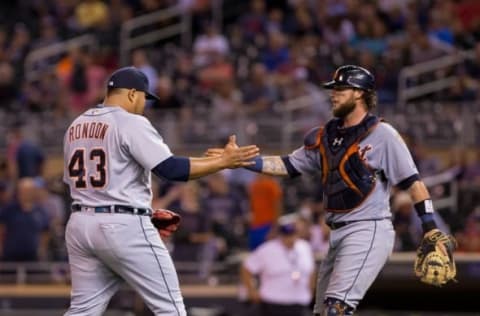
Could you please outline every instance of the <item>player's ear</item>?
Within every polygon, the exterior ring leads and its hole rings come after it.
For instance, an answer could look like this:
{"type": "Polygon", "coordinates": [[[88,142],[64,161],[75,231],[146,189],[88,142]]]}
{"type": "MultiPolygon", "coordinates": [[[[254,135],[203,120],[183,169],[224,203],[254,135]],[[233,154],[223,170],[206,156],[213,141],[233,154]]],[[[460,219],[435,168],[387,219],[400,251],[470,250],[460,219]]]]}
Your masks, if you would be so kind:
{"type": "Polygon", "coordinates": [[[363,97],[364,91],[359,89],[354,89],[354,98],[357,99],[362,99],[363,97]]]}
{"type": "Polygon", "coordinates": [[[138,91],[135,89],[129,89],[127,93],[127,97],[130,102],[134,104],[136,103],[136,101],[137,97],[138,97],[136,92],[138,91]]]}

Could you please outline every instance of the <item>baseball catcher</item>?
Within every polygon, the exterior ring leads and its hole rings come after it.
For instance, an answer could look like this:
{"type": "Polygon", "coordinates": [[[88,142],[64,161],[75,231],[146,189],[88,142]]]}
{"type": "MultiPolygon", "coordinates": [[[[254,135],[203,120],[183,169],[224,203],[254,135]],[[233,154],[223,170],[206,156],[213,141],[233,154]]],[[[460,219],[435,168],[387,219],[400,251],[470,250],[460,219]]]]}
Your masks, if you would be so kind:
{"type": "Polygon", "coordinates": [[[172,211],[164,209],[158,209],[153,211],[151,219],[152,224],[158,229],[159,233],[162,238],[168,237],[177,230],[180,224],[181,219],[180,215],[172,211]]]}
{"type": "Polygon", "coordinates": [[[432,285],[440,287],[452,280],[455,281],[456,272],[456,268],[453,256],[453,252],[456,248],[457,244],[453,236],[444,233],[437,229],[433,229],[426,234],[417,250],[417,253],[414,265],[414,270],[417,277],[419,277],[422,282],[432,285]]]}

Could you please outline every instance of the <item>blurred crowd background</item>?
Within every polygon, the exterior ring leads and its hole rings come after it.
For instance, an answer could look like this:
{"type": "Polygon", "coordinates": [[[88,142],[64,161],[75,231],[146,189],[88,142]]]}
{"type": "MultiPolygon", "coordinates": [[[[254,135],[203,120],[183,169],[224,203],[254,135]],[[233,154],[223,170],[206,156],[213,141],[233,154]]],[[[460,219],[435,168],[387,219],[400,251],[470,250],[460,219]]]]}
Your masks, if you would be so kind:
{"type": "MultiPolygon", "coordinates": [[[[302,145],[304,134],[312,127],[322,124],[331,117],[328,95],[319,84],[330,79],[334,70],[342,64],[358,64],[372,71],[376,77],[379,103],[378,112],[400,130],[409,146],[422,176],[426,178],[437,204],[438,220],[442,228],[456,235],[461,252],[480,252],[480,118],[479,114],[480,56],[480,2],[472,0],[277,0],[273,1],[155,0],[20,0],[1,2],[0,7],[0,150],[0,252],[2,261],[65,261],[64,226],[70,213],[68,192],[62,182],[62,139],[64,130],[76,115],[102,101],[106,78],[111,71],[126,64],[135,65],[147,74],[152,89],[160,96],[161,102],[149,104],[146,113],[176,154],[195,155],[210,147],[222,145],[229,134],[236,133],[241,144],[257,143],[265,153],[286,153],[302,145]],[[131,48],[122,46],[122,29],[133,19],[173,7],[180,14],[151,24],[134,34],[167,28],[188,16],[188,39],[177,36],[131,48]],[[448,76],[456,79],[439,89],[425,89],[407,99],[402,94],[406,89],[440,81],[448,76]],[[422,71],[430,61],[456,60],[441,69],[422,71]],[[65,41],[86,35],[93,37],[93,44],[81,45],[65,41]],[[418,75],[399,83],[400,74],[406,69],[419,70],[418,75]]],[[[278,180],[239,169],[226,171],[186,184],[155,181],[153,205],[178,211],[184,219],[181,228],[169,242],[175,261],[198,261],[198,278],[211,282],[213,265],[247,250],[252,250],[274,234],[277,218],[286,213],[298,213],[300,237],[309,241],[315,253],[324,254],[328,246],[320,180],[314,177],[278,180]]],[[[422,230],[405,192],[396,192],[391,201],[397,235],[396,251],[414,251],[422,230]]]]}

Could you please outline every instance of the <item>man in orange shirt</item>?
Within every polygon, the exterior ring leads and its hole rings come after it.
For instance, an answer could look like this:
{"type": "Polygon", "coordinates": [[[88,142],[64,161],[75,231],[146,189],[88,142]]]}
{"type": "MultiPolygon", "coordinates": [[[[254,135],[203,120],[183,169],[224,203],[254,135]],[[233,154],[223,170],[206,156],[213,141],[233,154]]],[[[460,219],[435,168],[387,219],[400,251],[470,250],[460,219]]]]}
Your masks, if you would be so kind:
{"type": "Polygon", "coordinates": [[[251,210],[250,217],[249,246],[250,250],[253,250],[265,241],[272,226],[276,221],[281,213],[282,193],[281,187],[276,179],[262,174],[258,174],[254,181],[249,185],[250,205],[251,210]]]}

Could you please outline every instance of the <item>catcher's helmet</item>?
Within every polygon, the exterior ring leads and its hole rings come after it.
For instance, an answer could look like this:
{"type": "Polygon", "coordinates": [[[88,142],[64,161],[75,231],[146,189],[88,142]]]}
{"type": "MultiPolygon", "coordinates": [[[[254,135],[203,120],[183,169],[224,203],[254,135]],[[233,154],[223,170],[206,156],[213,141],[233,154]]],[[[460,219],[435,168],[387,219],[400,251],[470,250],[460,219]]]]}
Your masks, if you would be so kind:
{"type": "Polygon", "coordinates": [[[342,88],[356,88],[364,90],[373,90],[375,85],[375,80],[373,75],[367,70],[359,66],[353,65],[345,65],[338,68],[334,73],[333,80],[323,84],[323,87],[327,89],[342,88]]]}

